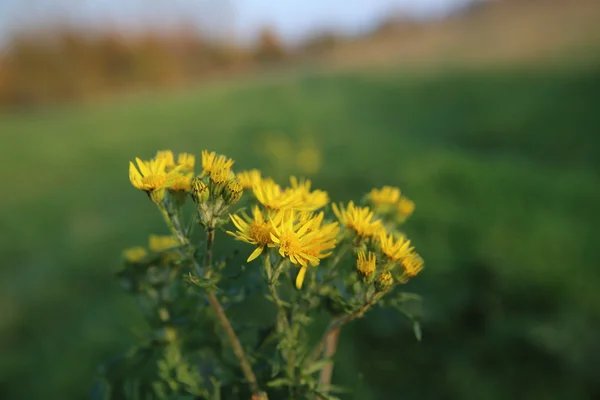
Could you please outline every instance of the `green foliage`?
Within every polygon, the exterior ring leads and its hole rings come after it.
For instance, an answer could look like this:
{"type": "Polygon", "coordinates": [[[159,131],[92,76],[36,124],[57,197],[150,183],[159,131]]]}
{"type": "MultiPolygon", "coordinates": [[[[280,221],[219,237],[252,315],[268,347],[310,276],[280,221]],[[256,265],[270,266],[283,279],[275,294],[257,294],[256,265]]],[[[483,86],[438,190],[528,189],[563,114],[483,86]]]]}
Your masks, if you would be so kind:
{"type": "MultiPolygon", "coordinates": [[[[597,396],[598,333],[600,312],[596,283],[599,252],[595,239],[600,199],[598,141],[600,77],[595,69],[555,71],[536,69],[448,73],[427,77],[395,73],[289,77],[275,83],[223,85],[175,95],[116,100],[106,104],[0,117],[3,146],[1,177],[11,188],[1,199],[0,223],[8,233],[0,239],[3,266],[0,270],[0,392],[3,398],[84,398],[98,364],[152,332],[137,305],[115,285],[114,268],[124,242],[137,243],[149,232],[161,232],[162,224],[152,217],[152,203],[142,204],[122,173],[132,154],[151,154],[155,149],[172,146],[182,150],[205,145],[231,155],[242,165],[255,165],[268,171],[271,164],[254,142],[266,131],[282,130],[293,135],[309,130],[321,134],[319,144],[324,153],[324,170],[314,177],[315,184],[337,193],[335,200],[355,198],[372,187],[396,181],[418,205],[407,231],[424,252],[429,268],[407,288],[425,295],[422,344],[417,345],[405,319],[379,309],[372,310],[362,325],[350,326],[342,335],[333,380],[353,390],[352,394],[334,394],[342,398],[393,398],[400,392],[406,398],[507,398],[518,392],[520,398],[588,398],[597,396]]],[[[233,301],[228,309],[233,318],[248,317],[266,321],[271,314],[257,307],[257,296],[248,293],[244,302],[233,301]]],[[[269,346],[269,331],[259,337],[269,346]]],[[[241,271],[223,271],[234,279],[241,271]]],[[[314,318],[324,327],[327,323],[322,316],[314,318]]]]}

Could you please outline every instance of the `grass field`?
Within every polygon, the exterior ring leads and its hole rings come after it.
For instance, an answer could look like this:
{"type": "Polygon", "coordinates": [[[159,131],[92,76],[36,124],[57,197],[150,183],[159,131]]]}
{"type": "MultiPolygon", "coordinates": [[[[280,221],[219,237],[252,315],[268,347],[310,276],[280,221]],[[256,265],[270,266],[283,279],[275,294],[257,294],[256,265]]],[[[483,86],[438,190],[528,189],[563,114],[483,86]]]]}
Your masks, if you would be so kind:
{"type": "Polygon", "coordinates": [[[215,85],[166,95],[146,95],[96,104],[17,115],[0,115],[0,179],[7,184],[0,199],[0,256],[0,397],[4,399],[74,399],[86,396],[98,364],[135,342],[135,332],[144,328],[134,301],[121,293],[114,276],[123,246],[145,243],[147,234],[165,231],[151,204],[128,182],[127,163],[136,156],[149,157],[159,148],[199,153],[206,147],[232,156],[240,168],[260,167],[278,174],[260,152],[265,132],[283,132],[297,139],[306,132],[314,133],[325,157],[323,170],[313,178],[316,186],[329,191],[334,200],[347,200],[384,183],[398,185],[418,206],[407,229],[426,261],[426,270],[406,288],[426,296],[423,343],[415,342],[409,325],[400,317],[377,310],[343,332],[334,380],[355,390],[348,398],[399,398],[490,399],[587,398],[599,396],[600,316],[598,227],[600,223],[600,71],[593,69],[462,71],[425,75],[394,73],[297,74],[270,80],[215,85]]]}

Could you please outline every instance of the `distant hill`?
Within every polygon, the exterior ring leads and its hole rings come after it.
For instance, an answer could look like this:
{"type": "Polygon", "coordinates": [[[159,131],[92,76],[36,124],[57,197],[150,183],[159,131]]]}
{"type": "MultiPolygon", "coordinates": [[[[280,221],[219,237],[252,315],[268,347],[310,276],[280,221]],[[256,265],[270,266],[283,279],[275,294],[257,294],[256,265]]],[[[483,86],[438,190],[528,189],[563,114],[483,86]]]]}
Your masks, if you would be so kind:
{"type": "Polygon", "coordinates": [[[537,62],[567,57],[600,57],[600,0],[497,0],[483,3],[478,2],[458,13],[444,19],[419,23],[394,16],[385,21],[371,35],[340,43],[324,56],[323,60],[329,65],[340,66],[391,64],[416,65],[446,63],[492,64],[537,62]]]}

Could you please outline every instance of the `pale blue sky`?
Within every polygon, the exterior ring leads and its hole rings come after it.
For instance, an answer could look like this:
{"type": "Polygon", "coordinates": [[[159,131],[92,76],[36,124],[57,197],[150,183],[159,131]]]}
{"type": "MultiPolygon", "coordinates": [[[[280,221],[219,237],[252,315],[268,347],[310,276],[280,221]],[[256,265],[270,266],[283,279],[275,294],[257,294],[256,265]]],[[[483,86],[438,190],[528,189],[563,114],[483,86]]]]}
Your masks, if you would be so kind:
{"type": "Polygon", "coordinates": [[[160,26],[169,26],[184,17],[200,25],[222,30],[234,31],[238,39],[247,39],[253,36],[260,27],[267,25],[272,26],[288,40],[298,39],[315,29],[335,29],[351,33],[367,28],[383,15],[393,10],[417,17],[437,16],[471,1],[469,0],[0,0],[0,35],[5,37],[7,32],[24,25],[39,25],[41,21],[47,21],[58,18],[67,19],[73,23],[89,27],[98,27],[109,21],[115,25],[135,28],[150,23],[160,26]]]}

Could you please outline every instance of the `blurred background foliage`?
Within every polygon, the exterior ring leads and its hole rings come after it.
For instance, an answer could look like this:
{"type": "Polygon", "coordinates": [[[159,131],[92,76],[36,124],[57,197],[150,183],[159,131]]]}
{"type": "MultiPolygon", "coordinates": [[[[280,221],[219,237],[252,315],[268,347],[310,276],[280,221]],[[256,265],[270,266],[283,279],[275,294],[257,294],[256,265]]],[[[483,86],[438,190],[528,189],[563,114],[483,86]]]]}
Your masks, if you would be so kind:
{"type": "MultiPolygon", "coordinates": [[[[336,201],[346,201],[384,184],[398,185],[418,206],[406,229],[426,261],[426,269],[406,287],[426,298],[422,343],[416,342],[408,322],[394,312],[375,310],[343,331],[333,381],[351,388],[348,399],[434,398],[481,399],[600,398],[600,296],[598,292],[600,252],[596,237],[600,219],[600,113],[600,7],[597,1],[514,0],[475,4],[442,19],[421,22],[395,17],[382,20],[378,27],[357,37],[328,32],[313,35],[300,44],[288,45],[273,28],[264,29],[250,45],[210,40],[183,28],[173,33],[149,31],[143,34],[91,33],[69,28],[29,31],[14,35],[0,56],[0,179],[7,184],[0,199],[0,255],[0,396],[4,399],[86,397],[98,365],[133,344],[146,327],[134,301],[121,292],[115,276],[123,246],[145,244],[148,233],[167,233],[151,203],[129,185],[126,163],[135,156],[148,157],[163,148],[197,153],[206,147],[234,158],[238,169],[260,168],[283,182],[290,173],[306,174],[336,201]]],[[[232,309],[231,314],[252,313],[252,309],[232,309]]],[[[220,236],[222,253],[230,239],[220,236]]]]}

